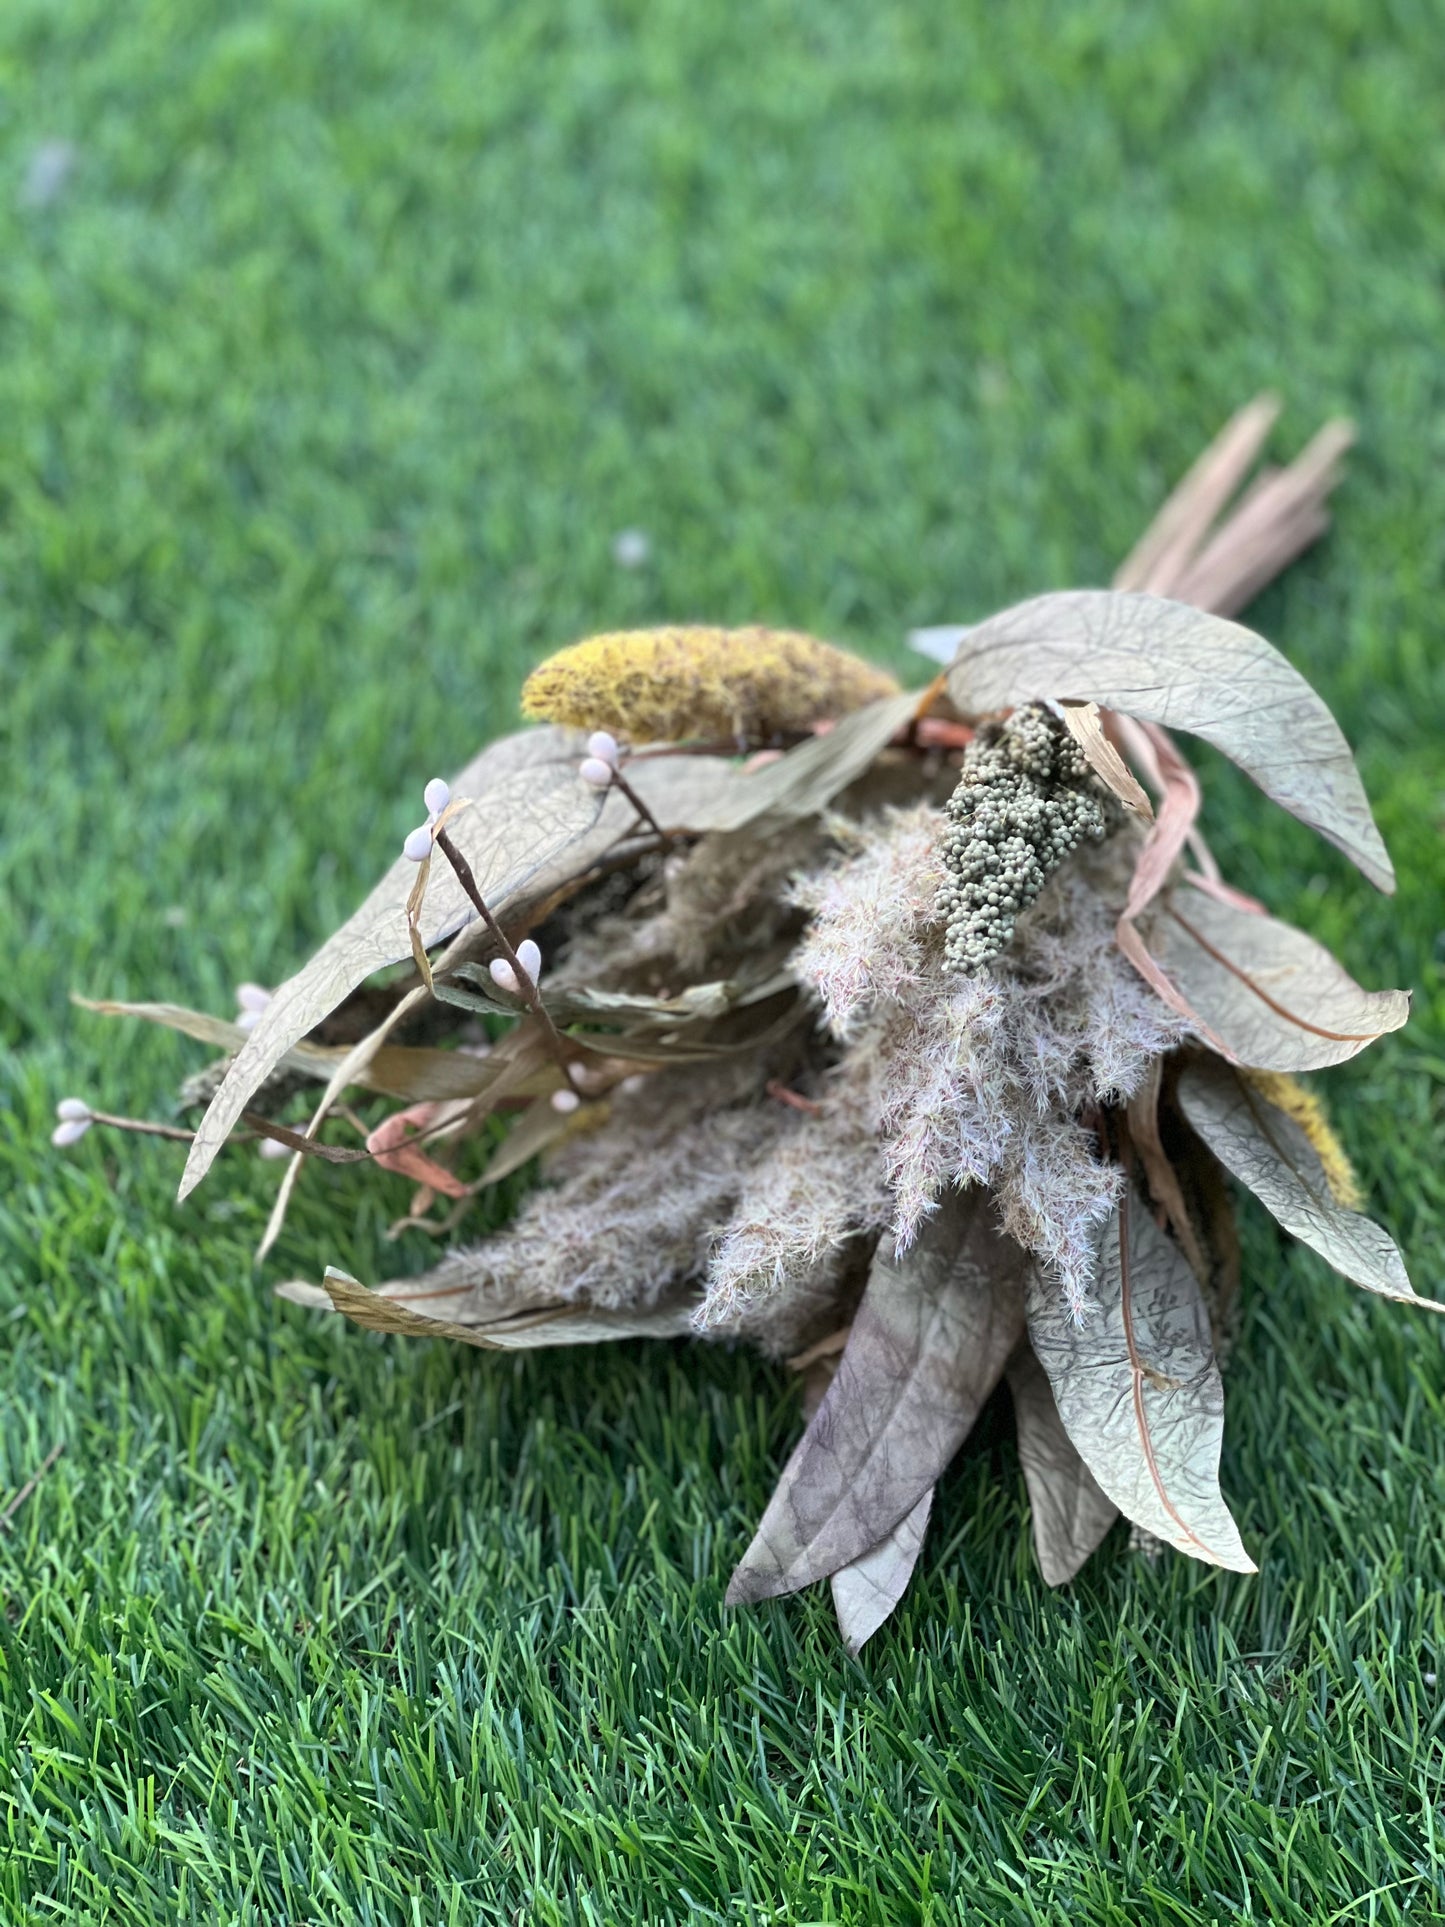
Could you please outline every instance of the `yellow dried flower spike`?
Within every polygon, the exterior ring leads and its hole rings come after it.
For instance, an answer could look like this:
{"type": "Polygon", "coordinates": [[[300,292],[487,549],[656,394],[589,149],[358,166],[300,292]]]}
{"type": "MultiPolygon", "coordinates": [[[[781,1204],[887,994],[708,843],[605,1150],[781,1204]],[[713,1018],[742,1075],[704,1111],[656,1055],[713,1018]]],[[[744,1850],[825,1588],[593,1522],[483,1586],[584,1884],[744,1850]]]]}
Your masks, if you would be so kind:
{"type": "Polygon", "coordinates": [[[1342,1208],[1358,1210],[1364,1202],[1363,1192],[1347,1154],[1330,1124],[1323,1105],[1318,1096],[1289,1074],[1247,1068],[1243,1073],[1248,1082],[1271,1104],[1291,1118],[1304,1132],[1320,1161],[1333,1198],[1342,1208]]]}
{"type": "Polygon", "coordinates": [[[802,633],[751,626],[732,629],[690,625],[602,634],[562,650],[534,669],[522,692],[523,714],[561,724],[608,731],[633,743],[697,740],[767,741],[776,735],[800,733],[820,720],[838,717],[875,699],[895,693],[899,685],[887,673],[845,651],[802,633]]]}

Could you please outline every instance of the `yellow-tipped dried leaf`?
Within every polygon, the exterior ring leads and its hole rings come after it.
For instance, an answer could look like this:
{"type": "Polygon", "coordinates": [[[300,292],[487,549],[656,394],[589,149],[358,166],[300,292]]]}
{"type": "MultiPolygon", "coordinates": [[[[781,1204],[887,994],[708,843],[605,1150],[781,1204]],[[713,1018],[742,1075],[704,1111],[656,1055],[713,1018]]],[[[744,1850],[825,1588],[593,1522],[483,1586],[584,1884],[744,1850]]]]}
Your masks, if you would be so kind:
{"type": "Polygon", "coordinates": [[[1228,1067],[1214,1060],[1189,1065],[1178,1080],[1178,1103],[1189,1123],[1229,1172],[1252,1193],[1290,1234],[1314,1251],[1342,1275],[1374,1293],[1443,1311],[1445,1306],[1419,1297],[1411,1286],[1400,1251],[1382,1227],[1337,1203],[1320,1160],[1303,1127],[1228,1067]]]}
{"type": "MultiPolygon", "coordinates": [[[[328,1266],[324,1276],[324,1296],[334,1310],[367,1329],[406,1336],[445,1337],[483,1349],[514,1350],[609,1342],[632,1337],[675,1337],[689,1332],[696,1300],[690,1299],[634,1311],[606,1310],[581,1304],[556,1304],[511,1311],[505,1316],[467,1322],[418,1310],[419,1304],[441,1302],[418,1292],[406,1297],[404,1281],[384,1291],[371,1291],[346,1272],[328,1266]]],[[[288,1283],[277,1291],[292,1301],[313,1306],[322,1301],[314,1288],[288,1283]]]]}

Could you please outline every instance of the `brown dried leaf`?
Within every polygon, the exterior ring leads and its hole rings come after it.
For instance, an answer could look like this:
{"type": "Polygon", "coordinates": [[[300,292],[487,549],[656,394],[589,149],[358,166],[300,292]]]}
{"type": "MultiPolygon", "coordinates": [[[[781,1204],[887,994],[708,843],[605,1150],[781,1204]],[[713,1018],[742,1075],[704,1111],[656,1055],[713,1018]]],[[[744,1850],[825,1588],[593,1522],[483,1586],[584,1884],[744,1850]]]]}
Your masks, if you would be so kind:
{"type": "Polygon", "coordinates": [[[1083,703],[1062,703],[1060,708],[1065,725],[1093,770],[1125,807],[1147,820],[1152,819],[1154,812],[1148,796],[1132,773],[1119,751],[1105,734],[1100,707],[1096,702],[1083,703]]]}
{"type": "Polygon", "coordinates": [[[994,1228],[991,1201],[981,1188],[952,1193],[902,1259],[878,1253],[835,1377],[787,1465],[748,1551],[732,1576],[727,1602],[735,1605],[796,1591],[861,1558],[886,1538],[942,1474],[1000,1375],[1022,1328],[1024,1252],[994,1228]]]}
{"type": "Polygon", "coordinates": [[[1206,1061],[1188,1066],[1179,1079],[1178,1102],[1189,1123],[1224,1165],[1288,1231],[1348,1279],[1378,1294],[1444,1311],[1445,1306],[1417,1296],[1410,1283],[1401,1254],[1389,1235],[1371,1220],[1336,1203],[1319,1157],[1300,1126],[1224,1065],[1206,1061]]]}
{"type": "MultiPolygon", "coordinates": [[[[1269,916],[1252,913],[1207,891],[1192,887],[1176,890],[1158,920],[1154,935],[1154,960],[1172,991],[1168,1001],[1195,1019],[1206,1037],[1222,1055],[1255,1068],[1297,1072],[1330,1066],[1352,1058],[1381,1035],[1401,1027],[1409,1016],[1409,994],[1398,991],[1368,992],[1358,985],[1328,951],[1302,932],[1269,916]]],[[[1121,925],[1120,946],[1139,968],[1139,958],[1126,946],[1121,925]]]]}
{"type": "Polygon", "coordinates": [[[1223,1388],[1212,1348],[1207,1311],[1198,1284],[1182,1254],[1127,1192],[1105,1230],[1096,1298],[1084,1325],[1075,1324],[1056,1286],[1035,1274],[1028,1283],[1028,1326],[1033,1348],[1049,1377],[1062,1424],[1103,1492],[1135,1523],[1193,1557],[1240,1572],[1255,1571],[1218,1487],[1218,1467],[1223,1428],[1223,1388]]]}
{"type": "Polygon", "coordinates": [[[1017,1348],[1006,1369],[1013,1400],[1019,1457],[1030,1499],[1034,1546],[1041,1575],[1049,1586],[1061,1586],[1073,1578],[1104,1538],[1119,1513],[1116,1505],[1102,1492],[1062,1425],[1047,1374],[1027,1341],[1017,1348]]]}
{"type": "Polygon", "coordinates": [[[1279,652],[1250,630],[1176,601],[1111,591],[1074,591],[1033,598],[966,631],[949,674],[949,693],[964,713],[977,714],[1045,699],[1091,701],[1140,719],[1199,735],[1237,763],[1268,795],[1338,846],[1381,890],[1394,890],[1394,871],[1373,819],[1347,743],[1324,702],[1279,652]]]}
{"type": "Polygon", "coordinates": [[[324,1275],[324,1292],[294,1281],[277,1287],[278,1295],[308,1306],[330,1307],[366,1329],[409,1336],[446,1337],[484,1349],[515,1350],[608,1342],[633,1337],[672,1337],[687,1334],[696,1300],[691,1298],[637,1311],[613,1311],[577,1304],[555,1304],[513,1311],[499,1318],[466,1322],[429,1315],[415,1309],[421,1295],[403,1298],[404,1284],[373,1292],[348,1274],[329,1266],[324,1275]]]}
{"type": "Polygon", "coordinates": [[[909,1585],[922,1549],[935,1491],[930,1486],[912,1509],[887,1536],[857,1560],[833,1573],[830,1581],[835,1610],[846,1651],[855,1656],[892,1613],[909,1585]]]}

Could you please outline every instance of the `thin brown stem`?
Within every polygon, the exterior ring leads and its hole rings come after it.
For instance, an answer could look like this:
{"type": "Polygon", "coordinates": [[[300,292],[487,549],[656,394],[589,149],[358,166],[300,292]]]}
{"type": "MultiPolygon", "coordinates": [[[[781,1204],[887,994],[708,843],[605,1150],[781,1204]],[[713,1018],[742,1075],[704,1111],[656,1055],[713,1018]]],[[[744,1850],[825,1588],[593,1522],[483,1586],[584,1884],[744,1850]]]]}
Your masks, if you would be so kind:
{"type": "Polygon", "coordinates": [[[662,841],[668,841],[670,835],[657,821],[652,811],[623,774],[620,768],[613,766],[612,781],[641,818],[662,841]]]}
{"type": "Polygon", "coordinates": [[[543,1002],[537,983],[523,965],[509,939],[486,903],[467,860],[444,828],[437,827],[434,842],[449,861],[463,888],[513,972],[522,1000],[541,1028],[568,1084],[571,1089],[570,1061],[565,1044],[543,1002]]]}

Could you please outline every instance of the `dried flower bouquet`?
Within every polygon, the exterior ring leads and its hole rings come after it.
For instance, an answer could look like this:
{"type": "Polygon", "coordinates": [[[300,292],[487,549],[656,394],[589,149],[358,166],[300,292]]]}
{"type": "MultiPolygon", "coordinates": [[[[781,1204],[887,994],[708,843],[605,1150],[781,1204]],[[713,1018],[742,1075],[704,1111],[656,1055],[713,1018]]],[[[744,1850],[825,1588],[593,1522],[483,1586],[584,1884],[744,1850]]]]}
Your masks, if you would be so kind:
{"type": "MultiPolygon", "coordinates": [[[[1242,410],[1183,483],[1109,590],[1045,595],[968,629],[919,632],[946,670],[920,692],[809,636],[683,627],[591,639],[539,666],[523,697],[538,726],[493,743],[453,781],[427,785],[427,818],[360,910],[274,995],[244,985],[236,1023],[164,1006],[105,1006],[174,1025],[225,1052],[202,1084],[209,1106],[191,1138],[183,1196],[239,1125],[290,1159],[264,1245],[270,1247],[307,1157],[374,1162],[415,1182],[411,1223],[449,1236],[481,1190],[540,1155],[544,1179],[505,1230],[449,1250],[432,1272],[369,1289],[341,1269],[282,1293],[376,1329],[509,1348],[647,1335],[745,1339],[805,1371],[808,1423],[728,1591],[740,1603],[830,1580],[844,1639],[855,1652],[895,1606],[918,1560],[935,1485],[1000,1378],[1010,1384],[1040,1570],[1053,1585],[1070,1579],[1122,1511],[1143,1532],[1215,1565],[1254,1569],[1217,1482],[1224,1406],[1219,1361],[1240,1272],[1226,1173],[1335,1268],[1369,1290],[1417,1303],[1394,1243],[1360,1212],[1350,1167],[1300,1074],[1341,1062],[1407,1019],[1403,993],[1362,989],[1321,946],[1224,882],[1199,831],[1200,785],[1170,732],[1202,736],[1388,891],[1394,878],[1344,738],[1319,697],[1268,643],[1226,618],[1320,531],[1348,431],[1332,424],[1293,465],[1243,486],[1275,414],[1267,399],[1242,410]],[[325,1086],[307,1118],[284,1122],[306,1080],[325,1086]]],[[[95,1115],[67,1099],[56,1139],[73,1142],[95,1115]]]]}

